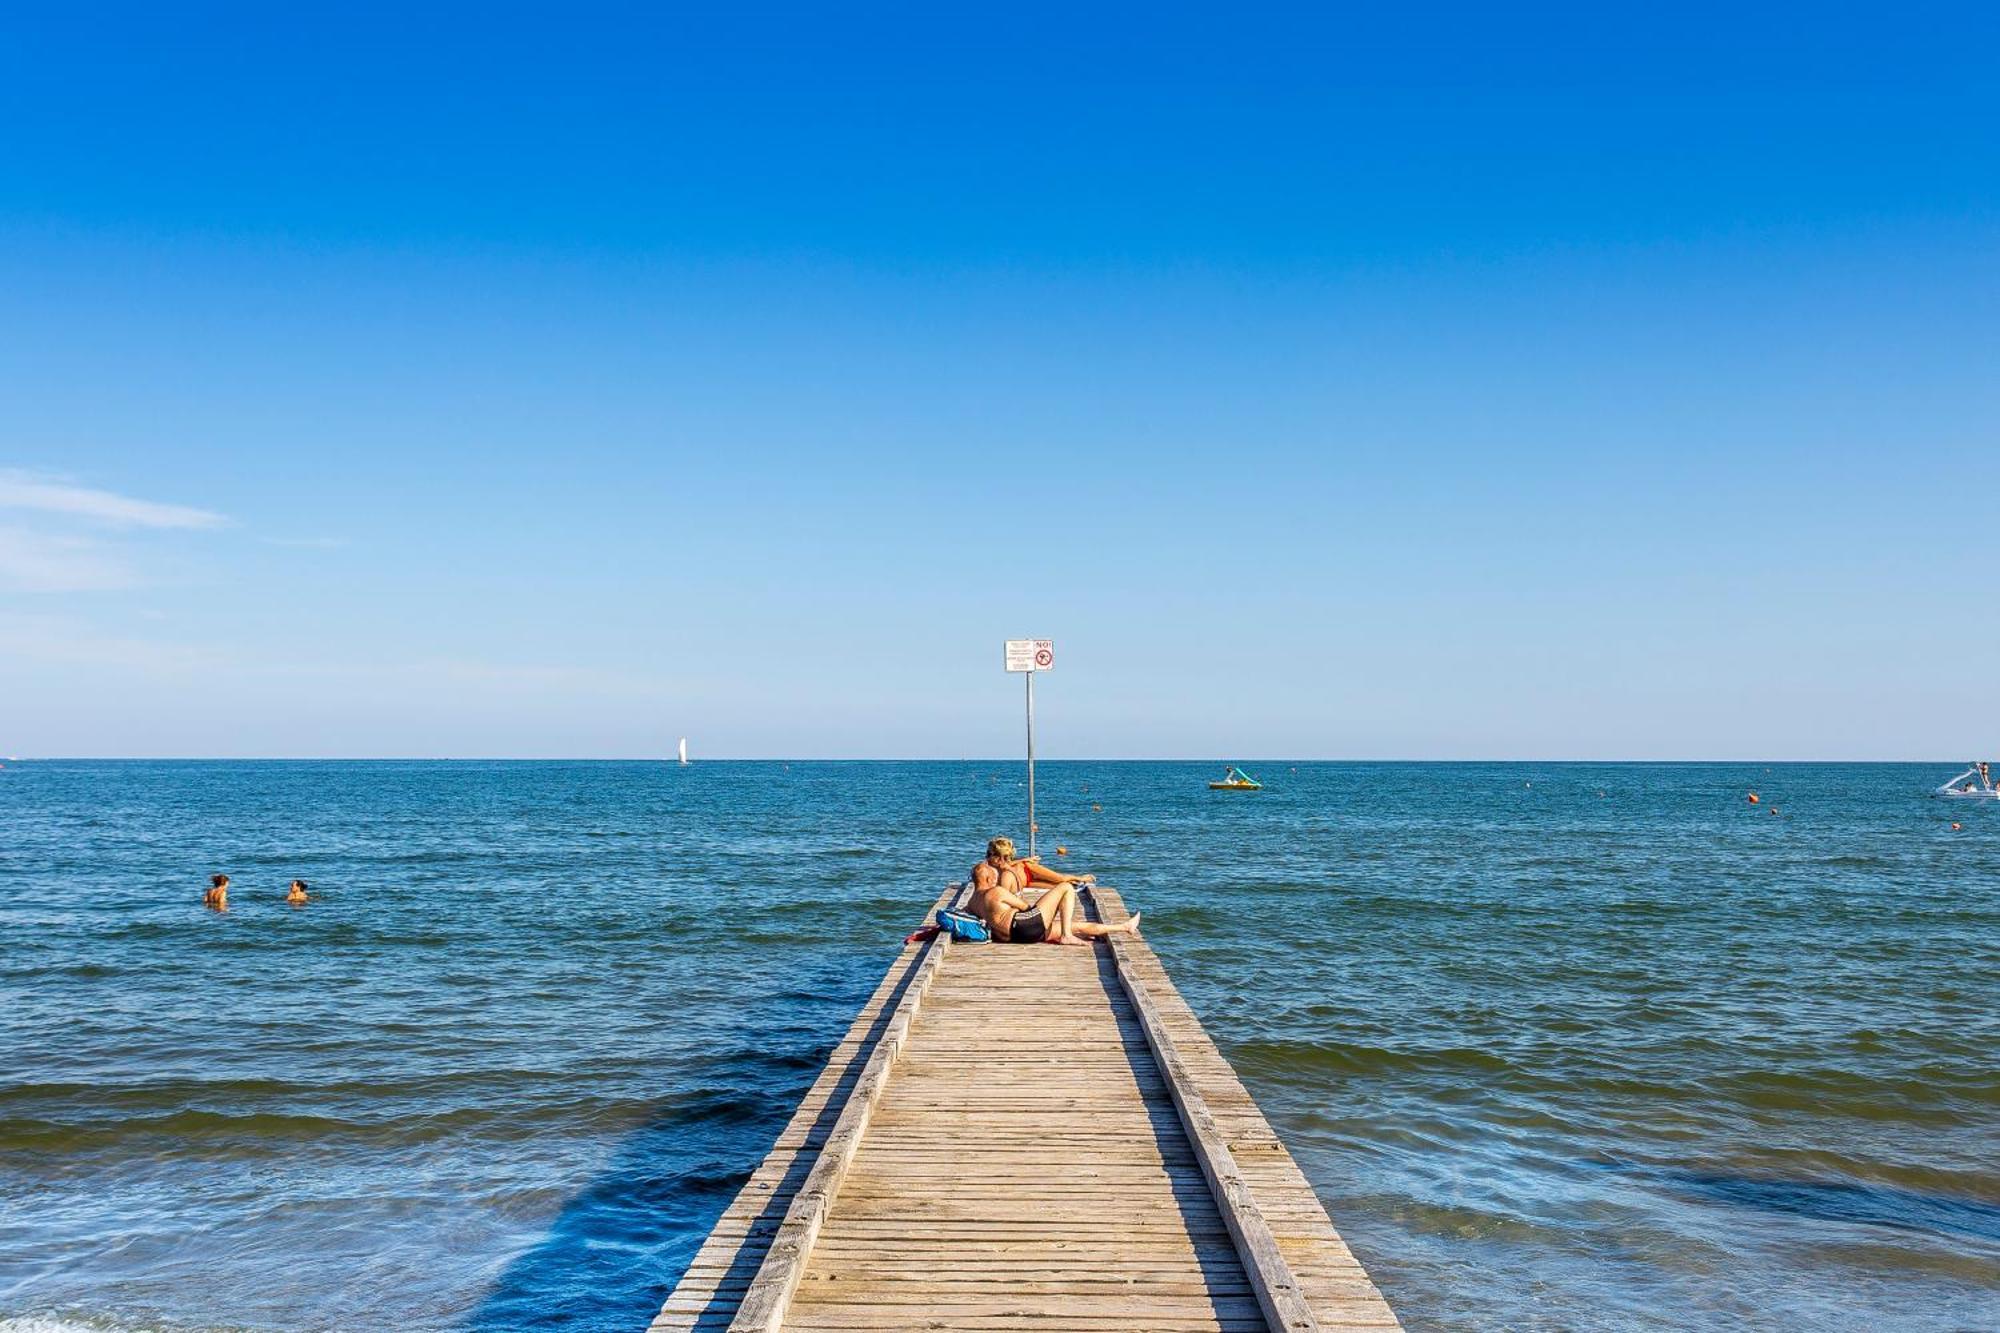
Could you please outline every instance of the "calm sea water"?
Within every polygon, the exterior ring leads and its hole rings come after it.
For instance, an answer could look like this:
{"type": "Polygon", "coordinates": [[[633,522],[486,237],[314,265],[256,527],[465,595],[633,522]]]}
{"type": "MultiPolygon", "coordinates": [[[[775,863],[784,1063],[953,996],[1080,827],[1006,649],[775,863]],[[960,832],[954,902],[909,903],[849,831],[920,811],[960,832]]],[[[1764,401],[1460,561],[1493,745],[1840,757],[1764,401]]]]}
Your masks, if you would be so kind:
{"type": "MultiPolygon", "coordinates": [[[[640,1329],[783,1120],[922,909],[993,834],[1023,825],[1018,764],[34,763],[0,770],[0,1329],[640,1329]],[[226,917],[199,906],[206,874],[237,878],[226,917]],[[279,900],[293,874],[313,881],[318,900],[297,910],[279,900]]],[[[1925,799],[1952,766],[1248,765],[1270,784],[1255,796],[1207,792],[1214,765],[1047,763],[1039,771],[1045,841],[1114,882],[1393,1302],[1413,1329],[1996,1329],[2000,1308],[2000,811],[1925,799]]]]}

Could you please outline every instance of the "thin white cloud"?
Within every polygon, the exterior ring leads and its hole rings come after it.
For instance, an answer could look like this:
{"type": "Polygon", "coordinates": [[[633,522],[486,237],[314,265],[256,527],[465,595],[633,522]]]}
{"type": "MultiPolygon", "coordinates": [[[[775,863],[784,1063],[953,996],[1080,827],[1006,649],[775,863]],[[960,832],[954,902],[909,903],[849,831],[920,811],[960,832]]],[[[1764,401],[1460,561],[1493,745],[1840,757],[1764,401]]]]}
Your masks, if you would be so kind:
{"type": "Polygon", "coordinates": [[[215,648],[106,632],[67,616],[0,613],[0,662],[10,665],[31,662],[60,666],[109,667],[131,672],[135,679],[157,674],[183,676],[191,672],[209,670],[227,661],[215,648]]]}
{"type": "Polygon", "coordinates": [[[18,528],[0,527],[0,590],[34,593],[49,593],[116,590],[137,586],[139,579],[129,565],[99,545],[84,538],[51,535],[18,528]]]}
{"type": "Polygon", "coordinates": [[[99,489],[77,485],[67,480],[19,470],[0,469],[0,507],[80,517],[115,526],[163,529],[201,529],[219,527],[228,521],[223,515],[203,509],[138,499],[99,489]]]}
{"type": "MultiPolygon", "coordinates": [[[[651,674],[606,669],[438,658],[398,658],[342,660],[267,652],[242,643],[154,637],[106,627],[73,615],[0,610],[0,679],[8,668],[24,663],[119,668],[138,678],[184,675],[194,671],[231,682],[230,689],[270,697],[319,700],[330,699],[415,701],[440,712],[499,703],[514,707],[524,700],[614,701],[624,707],[686,697],[686,683],[651,674]]],[[[155,611],[139,611],[139,619],[156,622],[163,618],[155,611]]]]}

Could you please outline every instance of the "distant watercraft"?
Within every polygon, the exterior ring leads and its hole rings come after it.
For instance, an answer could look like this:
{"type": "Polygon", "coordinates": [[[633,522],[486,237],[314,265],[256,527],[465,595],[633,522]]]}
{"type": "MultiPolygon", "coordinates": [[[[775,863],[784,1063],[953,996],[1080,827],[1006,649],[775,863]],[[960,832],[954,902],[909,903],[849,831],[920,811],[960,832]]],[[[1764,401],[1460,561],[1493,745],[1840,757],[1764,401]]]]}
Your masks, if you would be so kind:
{"type": "Polygon", "coordinates": [[[1238,790],[1242,791],[1259,790],[1263,787],[1261,783],[1235,766],[1229,766],[1222,780],[1208,783],[1210,790],[1238,790]]]}
{"type": "Polygon", "coordinates": [[[685,766],[689,764],[688,753],[688,740],[684,737],[679,739],[678,748],[678,761],[680,765],[685,766]]]}
{"type": "Polygon", "coordinates": [[[1938,797],[2000,800],[2000,789],[1995,786],[1989,762],[1980,761],[1972,764],[1963,772],[1936,789],[1933,794],[1938,797]]]}

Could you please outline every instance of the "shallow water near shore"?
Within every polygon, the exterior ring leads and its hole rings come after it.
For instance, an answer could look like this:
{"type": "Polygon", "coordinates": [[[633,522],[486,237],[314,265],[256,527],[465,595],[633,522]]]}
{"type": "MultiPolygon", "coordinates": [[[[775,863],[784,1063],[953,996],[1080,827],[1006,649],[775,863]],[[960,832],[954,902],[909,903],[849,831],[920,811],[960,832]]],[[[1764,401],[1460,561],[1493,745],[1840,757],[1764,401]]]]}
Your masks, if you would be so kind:
{"type": "MultiPolygon", "coordinates": [[[[40,763],[0,773],[0,1333],[96,1330],[641,1329],[929,902],[995,832],[1020,833],[1024,800],[1019,763],[40,763]],[[236,876],[226,916],[199,906],[209,871],[236,876]],[[302,909],[281,901],[294,874],[316,889],[302,909]]],[[[2000,810],[1925,797],[1956,765],[1247,764],[1265,792],[1208,792],[1221,764],[1045,763],[1038,768],[1044,848],[1113,882],[1405,1321],[1412,1329],[1995,1329],[2000,1313],[2000,810]]]]}

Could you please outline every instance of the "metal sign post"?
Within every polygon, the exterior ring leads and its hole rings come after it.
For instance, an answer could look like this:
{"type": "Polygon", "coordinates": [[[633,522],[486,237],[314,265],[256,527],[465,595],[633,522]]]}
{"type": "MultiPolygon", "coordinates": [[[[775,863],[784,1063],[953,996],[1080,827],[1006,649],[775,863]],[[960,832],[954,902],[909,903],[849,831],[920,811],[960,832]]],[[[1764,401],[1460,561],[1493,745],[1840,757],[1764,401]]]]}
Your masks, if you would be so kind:
{"type": "Polygon", "coordinates": [[[1027,737],[1026,766],[1027,776],[1028,826],[1030,849],[1030,861],[1036,858],[1036,840],[1038,829],[1035,806],[1033,699],[1033,683],[1035,672],[1025,672],[1027,737]]]}
{"type": "Polygon", "coordinates": [[[1033,679],[1038,672],[1051,669],[1053,664],[1053,640],[1006,640],[1004,655],[1006,672],[1024,674],[1026,708],[1029,859],[1035,859],[1038,828],[1035,809],[1033,679]]]}

